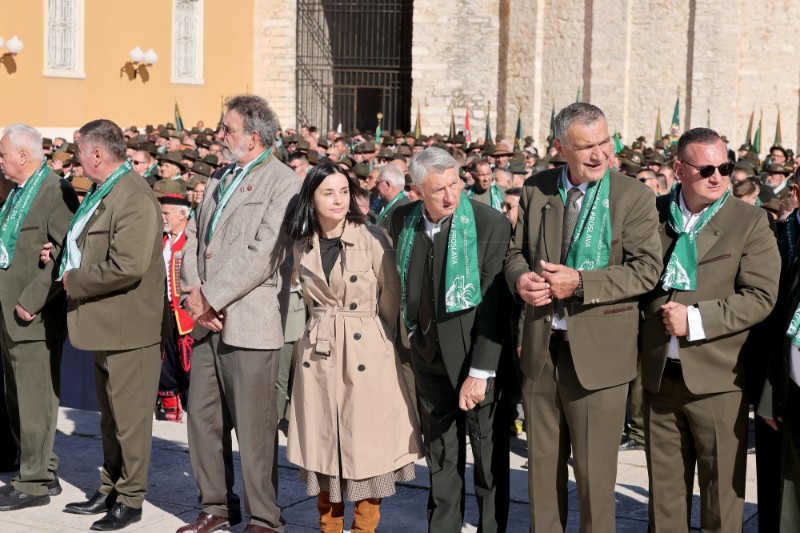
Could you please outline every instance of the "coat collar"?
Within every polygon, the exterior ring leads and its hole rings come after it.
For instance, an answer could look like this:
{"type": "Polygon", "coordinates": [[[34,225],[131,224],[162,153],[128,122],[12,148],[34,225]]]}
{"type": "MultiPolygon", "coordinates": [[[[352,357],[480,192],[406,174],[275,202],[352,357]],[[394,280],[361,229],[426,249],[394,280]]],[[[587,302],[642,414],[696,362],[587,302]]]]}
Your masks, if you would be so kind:
{"type": "MultiPolygon", "coordinates": [[[[256,186],[256,182],[255,173],[262,169],[271,162],[274,154],[270,154],[264,161],[256,165],[250,167],[246,175],[239,185],[237,190],[234,191],[222,213],[217,224],[217,228],[221,228],[236,210],[237,207],[250,197],[250,193],[256,186]]],[[[219,182],[213,194],[219,195],[219,182]]],[[[220,199],[216,198],[215,208],[220,199]]],[[[235,167],[230,167],[232,172],[235,167]]],[[[257,179],[264,179],[262,177],[257,179]]]]}
{"type": "Polygon", "coordinates": [[[549,262],[560,262],[562,233],[563,229],[563,221],[564,205],[558,190],[558,182],[561,178],[561,173],[555,173],[551,178],[541,183],[540,187],[547,200],[543,207],[542,226],[544,238],[546,260],[549,262]]]}

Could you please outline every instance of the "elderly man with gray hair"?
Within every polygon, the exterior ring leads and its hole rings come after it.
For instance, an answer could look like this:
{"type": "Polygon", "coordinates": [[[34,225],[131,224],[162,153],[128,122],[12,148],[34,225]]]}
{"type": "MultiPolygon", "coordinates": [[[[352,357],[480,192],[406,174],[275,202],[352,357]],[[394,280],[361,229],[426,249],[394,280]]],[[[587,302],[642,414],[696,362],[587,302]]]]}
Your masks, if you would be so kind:
{"type": "Polygon", "coordinates": [[[652,193],[644,185],[608,168],[613,146],[604,113],[592,104],[574,103],[561,110],[555,120],[555,147],[568,164],[538,174],[535,180],[527,180],[521,196],[514,239],[509,248],[504,271],[509,288],[526,303],[520,362],[524,377],[522,389],[528,442],[531,525],[533,531],[564,531],[568,514],[568,462],[570,454],[578,491],[581,531],[615,532],[615,481],[620,432],[623,426],[628,385],[637,373],[638,298],[656,286],[662,267],[658,220],[652,193]]]}
{"type": "Polygon", "coordinates": [[[405,184],[405,177],[400,167],[394,164],[390,164],[379,168],[376,186],[379,195],[383,201],[384,206],[376,218],[376,223],[388,231],[391,219],[391,215],[397,207],[410,203],[404,190],[405,184]]]}
{"type": "Polygon", "coordinates": [[[391,233],[396,249],[396,260],[401,282],[401,314],[410,336],[412,369],[414,373],[431,486],[428,503],[429,531],[460,531],[464,517],[466,436],[469,432],[474,459],[474,482],[480,515],[478,529],[482,531],[505,531],[509,504],[508,409],[497,405],[502,398],[499,388],[508,375],[501,359],[502,344],[510,327],[510,294],[502,278],[503,261],[512,231],[508,219],[490,206],[471,200],[462,192],[457,163],[445,150],[430,147],[412,158],[409,167],[414,188],[423,200],[397,207],[392,215],[391,233]]]}
{"type": "Polygon", "coordinates": [[[53,244],[55,254],[59,251],[78,201],[72,186],[49,169],[44,160],[41,135],[29,125],[16,124],[6,128],[0,140],[0,168],[14,186],[0,212],[0,348],[5,378],[5,395],[14,440],[20,450],[19,471],[10,484],[0,489],[0,511],[9,511],[49,503],[51,495],[61,494],[61,489],[56,473],[58,458],[53,451],[59,401],[61,354],[66,331],[65,316],[65,295],[60,283],[53,282],[53,263],[39,264],[39,252],[46,241],[53,244]]]}

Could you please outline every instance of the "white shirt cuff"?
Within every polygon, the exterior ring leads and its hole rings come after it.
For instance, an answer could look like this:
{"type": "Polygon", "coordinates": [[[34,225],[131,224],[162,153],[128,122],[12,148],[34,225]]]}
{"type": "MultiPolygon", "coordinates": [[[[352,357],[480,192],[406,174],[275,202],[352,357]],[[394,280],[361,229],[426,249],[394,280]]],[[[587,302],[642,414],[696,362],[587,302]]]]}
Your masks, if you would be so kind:
{"type": "Polygon", "coordinates": [[[687,307],[688,331],[687,339],[690,343],[695,341],[704,340],[706,336],[703,325],[702,318],[699,308],[694,306],[687,307]]]}
{"type": "Polygon", "coordinates": [[[496,371],[491,371],[483,370],[471,367],[469,370],[469,377],[477,379],[485,379],[492,378],[496,377],[496,371]]]}

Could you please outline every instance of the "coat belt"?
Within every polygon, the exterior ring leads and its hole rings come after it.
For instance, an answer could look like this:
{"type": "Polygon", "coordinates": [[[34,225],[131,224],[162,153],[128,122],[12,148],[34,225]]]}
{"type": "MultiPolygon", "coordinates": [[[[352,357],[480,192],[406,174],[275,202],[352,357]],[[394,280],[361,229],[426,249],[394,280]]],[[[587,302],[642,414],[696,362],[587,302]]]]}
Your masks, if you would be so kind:
{"type": "Polygon", "coordinates": [[[338,317],[375,317],[377,314],[375,310],[352,310],[335,306],[311,308],[311,315],[317,318],[317,338],[315,352],[324,355],[330,355],[331,350],[330,344],[333,333],[334,319],[338,317]]]}

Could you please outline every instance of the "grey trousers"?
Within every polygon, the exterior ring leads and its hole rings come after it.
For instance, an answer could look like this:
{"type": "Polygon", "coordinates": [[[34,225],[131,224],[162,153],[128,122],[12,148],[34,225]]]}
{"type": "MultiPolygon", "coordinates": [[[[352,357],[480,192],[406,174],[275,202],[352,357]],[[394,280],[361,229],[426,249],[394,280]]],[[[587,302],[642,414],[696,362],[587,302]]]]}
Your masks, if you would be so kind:
{"type": "Polygon", "coordinates": [[[280,509],[277,505],[277,428],[278,418],[273,393],[276,383],[281,350],[257,350],[236,348],[224,344],[219,333],[213,333],[194,347],[189,393],[188,436],[191,463],[200,493],[200,500],[204,512],[237,521],[239,510],[238,498],[232,490],[234,480],[231,430],[235,430],[238,438],[245,496],[245,510],[251,517],[251,523],[283,532],[283,522],[280,509]]]}

